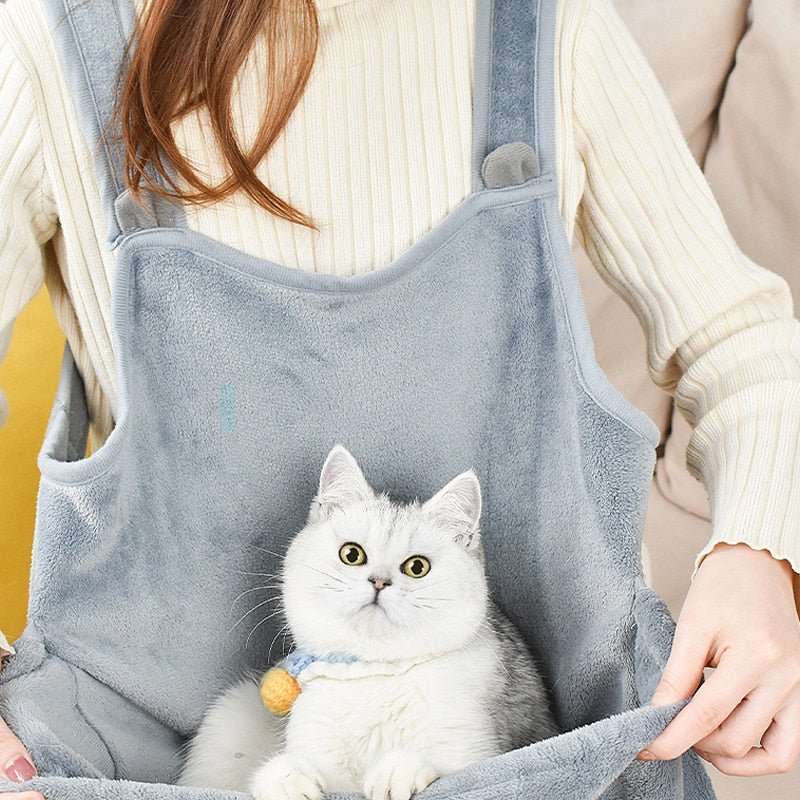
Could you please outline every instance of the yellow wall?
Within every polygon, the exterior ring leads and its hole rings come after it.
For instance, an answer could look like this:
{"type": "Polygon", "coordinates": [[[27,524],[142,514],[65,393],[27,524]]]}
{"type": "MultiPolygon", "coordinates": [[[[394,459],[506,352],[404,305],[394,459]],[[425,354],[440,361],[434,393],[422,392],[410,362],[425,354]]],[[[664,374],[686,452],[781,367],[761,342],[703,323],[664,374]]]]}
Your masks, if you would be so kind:
{"type": "Polygon", "coordinates": [[[10,413],[6,426],[0,427],[0,574],[0,628],[12,644],[25,626],[31,548],[33,535],[36,496],[39,474],[36,457],[42,441],[56,387],[65,338],[55,319],[47,292],[44,286],[15,321],[9,352],[0,365],[0,386],[8,397],[10,413]]]}

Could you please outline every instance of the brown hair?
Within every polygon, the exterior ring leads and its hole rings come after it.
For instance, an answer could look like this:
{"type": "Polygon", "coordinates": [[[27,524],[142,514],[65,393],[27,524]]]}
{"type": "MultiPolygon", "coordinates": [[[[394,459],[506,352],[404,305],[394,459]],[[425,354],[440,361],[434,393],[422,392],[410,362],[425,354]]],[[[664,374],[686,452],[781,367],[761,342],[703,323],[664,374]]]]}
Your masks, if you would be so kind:
{"type": "Polygon", "coordinates": [[[139,203],[143,187],[160,195],[200,204],[216,202],[241,189],[266,210],[282,218],[318,230],[312,219],[274,194],[255,174],[254,167],[261,161],[283,129],[305,90],[315,58],[319,34],[319,24],[314,0],[148,0],[126,49],[125,70],[118,75],[117,105],[112,123],[118,126],[126,150],[124,183],[139,203]],[[232,125],[231,102],[235,78],[258,34],[266,31],[268,80],[262,95],[266,100],[261,125],[250,151],[243,153],[232,125]],[[218,185],[210,186],[199,177],[177,147],[169,125],[202,105],[206,106],[220,153],[232,173],[218,185]],[[158,148],[166,155],[169,164],[196,192],[182,192],[170,176],[158,148]],[[175,192],[171,192],[154,181],[145,171],[149,164],[175,192]]]}

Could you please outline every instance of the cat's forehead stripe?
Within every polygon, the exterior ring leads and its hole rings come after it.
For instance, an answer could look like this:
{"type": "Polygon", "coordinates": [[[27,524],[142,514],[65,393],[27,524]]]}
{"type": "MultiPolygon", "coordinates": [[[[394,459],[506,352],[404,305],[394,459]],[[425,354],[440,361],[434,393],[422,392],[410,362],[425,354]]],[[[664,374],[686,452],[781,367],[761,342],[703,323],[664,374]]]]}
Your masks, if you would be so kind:
{"type": "Polygon", "coordinates": [[[344,512],[335,525],[338,534],[342,541],[352,540],[364,544],[371,542],[374,545],[382,542],[401,548],[408,548],[416,537],[426,537],[426,526],[421,524],[420,513],[421,503],[417,500],[406,503],[399,503],[384,495],[378,495],[370,502],[344,512]]]}

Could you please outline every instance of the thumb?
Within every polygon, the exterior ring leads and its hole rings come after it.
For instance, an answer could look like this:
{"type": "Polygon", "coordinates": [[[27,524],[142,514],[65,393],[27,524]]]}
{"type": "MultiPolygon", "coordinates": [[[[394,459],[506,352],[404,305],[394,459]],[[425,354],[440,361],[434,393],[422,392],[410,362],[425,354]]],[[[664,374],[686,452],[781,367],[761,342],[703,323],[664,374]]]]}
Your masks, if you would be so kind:
{"type": "Polygon", "coordinates": [[[23,782],[31,779],[37,774],[30,755],[22,743],[14,734],[4,721],[0,718],[0,771],[6,779],[17,782],[23,782]]]}
{"type": "Polygon", "coordinates": [[[679,622],[674,638],[671,652],[660,681],[650,701],[650,706],[667,705],[690,697],[700,684],[709,654],[709,644],[703,635],[697,630],[692,631],[690,635],[687,629],[681,627],[679,622]]]}

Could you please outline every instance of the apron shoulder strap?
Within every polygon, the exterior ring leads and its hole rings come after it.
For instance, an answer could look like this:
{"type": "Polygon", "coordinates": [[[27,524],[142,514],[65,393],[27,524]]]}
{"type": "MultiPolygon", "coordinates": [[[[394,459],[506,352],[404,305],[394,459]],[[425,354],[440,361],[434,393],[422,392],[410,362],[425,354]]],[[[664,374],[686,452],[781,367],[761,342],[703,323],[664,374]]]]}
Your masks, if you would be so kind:
{"type": "Polygon", "coordinates": [[[476,153],[486,153],[481,165],[480,174],[484,185],[493,188],[522,183],[541,174],[554,174],[556,149],[555,144],[554,52],[557,0],[489,0],[477,6],[476,27],[476,81],[488,80],[488,91],[476,93],[474,113],[477,136],[486,138],[477,142],[476,153]]]}
{"type": "Polygon", "coordinates": [[[158,227],[185,227],[184,211],[178,204],[147,191],[141,195],[146,210],[137,203],[122,182],[125,150],[119,136],[119,127],[112,124],[118,86],[119,68],[125,58],[126,45],[135,30],[135,8],[132,0],[40,0],[46,15],[55,47],[60,59],[67,86],[73,99],[84,138],[92,153],[96,176],[108,229],[107,240],[112,250],[123,235],[145,228],[158,227]]]}

